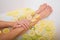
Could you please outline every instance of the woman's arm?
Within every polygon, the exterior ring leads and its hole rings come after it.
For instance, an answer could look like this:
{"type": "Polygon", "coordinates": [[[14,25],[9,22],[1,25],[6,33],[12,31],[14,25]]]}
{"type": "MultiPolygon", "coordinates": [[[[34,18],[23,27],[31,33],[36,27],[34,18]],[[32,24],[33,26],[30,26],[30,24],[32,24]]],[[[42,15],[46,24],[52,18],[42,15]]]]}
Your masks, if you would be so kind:
{"type": "Polygon", "coordinates": [[[16,28],[9,32],[10,33],[2,34],[0,36],[0,40],[12,40],[19,35],[20,35],[20,33],[24,31],[23,27],[19,27],[21,28],[16,28]]]}
{"type": "Polygon", "coordinates": [[[24,31],[27,31],[29,28],[29,22],[30,24],[29,20],[25,19],[20,21],[19,20],[19,24],[14,25],[14,29],[12,29],[9,33],[3,34],[4,33],[0,34],[0,40],[12,40],[19,35],[22,35],[20,34],[24,31]],[[15,28],[15,26],[16,26],[16,27],[15,28]]]}
{"type": "Polygon", "coordinates": [[[7,27],[11,27],[16,23],[14,22],[10,22],[4,21],[0,21],[0,29],[3,28],[7,27]]]}

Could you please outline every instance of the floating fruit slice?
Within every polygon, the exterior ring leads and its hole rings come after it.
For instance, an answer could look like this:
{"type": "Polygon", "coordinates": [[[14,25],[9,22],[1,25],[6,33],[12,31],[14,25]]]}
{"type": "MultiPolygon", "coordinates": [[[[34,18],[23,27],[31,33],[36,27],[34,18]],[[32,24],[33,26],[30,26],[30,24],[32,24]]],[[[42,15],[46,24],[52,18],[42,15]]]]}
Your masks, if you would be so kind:
{"type": "Polygon", "coordinates": [[[21,36],[23,36],[23,38],[25,38],[30,37],[26,34],[25,34],[21,36]]]}
{"type": "Polygon", "coordinates": [[[36,22],[38,20],[36,19],[32,19],[31,22],[36,22]]]}
{"type": "Polygon", "coordinates": [[[28,34],[30,37],[36,36],[35,35],[35,31],[34,30],[30,30],[28,34]]]}
{"type": "Polygon", "coordinates": [[[41,33],[43,32],[38,29],[36,29],[35,32],[37,35],[41,35],[41,33]]]}
{"type": "Polygon", "coordinates": [[[26,19],[26,18],[25,14],[24,16],[21,16],[17,19],[20,20],[26,19]]]}
{"type": "Polygon", "coordinates": [[[30,16],[29,14],[26,18],[26,19],[31,20],[32,18],[31,14],[30,16]]]}
{"type": "Polygon", "coordinates": [[[37,19],[41,17],[40,16],[39,14],[36,14],[33,18],[37,19]]]}
{"type": "Polygon", "coordinates": [[[16,19],[21,20],[26,18],[30,20],[31,19],[32,19],[33,14],[34,16],[34,10],[33,10],[30,8],[23,8],[19,10],[15,10],[13,11],[7,12],[6,16],[12,16],[13,17],[13,21],[14,21],[18,20],[16,19]]]}
{"type": "Polygon", "coordinates": [[[33,16],[35,13],[33,12],[35,11],[30,8],[23,8],[23,10],[24,10],[26,14],[33,16]]]}
{"type": "MultiPolygon", "coordinates": [[[[33,40],[37,40],[35,39],[40,40],[48,40],[49,39],[50,40],[54,38],[55,34],[55,28],[54,30],[55,27],[53,22],[49,20],[42,20],[34,26],[33,29],[29,29],[34,31],[31,31],[27,34],[30,38],[31,36],[33,40]],[[35,38],[33,37],[36,36],[35,38]],[[28,35],[29,34],[31,35],[28,35]],[[38,37],[37,38],[37,36],[38,36],[38,37]]],[[[28,40],[28,37],[27,38],[28,40]]]]}
{"type": "Polygon", "coordinates": [[[29,37],[25,40],[33,40],[31,39],[33,38],[29,37]]]}
{"type": "Polygon", "coordinates": [[[6,14],[8,16],[14,16],[14,17],[18,15],[19,15],[19,14],[18,10],[13,10],[15,11],[11,11],[6,14]]]}
{"type": "Polygon", "coordinates": [[[5,28],[4,30],[3,28],[3,33],[7,33],[11,31],[10,30],[9,28],[5,28]]]}

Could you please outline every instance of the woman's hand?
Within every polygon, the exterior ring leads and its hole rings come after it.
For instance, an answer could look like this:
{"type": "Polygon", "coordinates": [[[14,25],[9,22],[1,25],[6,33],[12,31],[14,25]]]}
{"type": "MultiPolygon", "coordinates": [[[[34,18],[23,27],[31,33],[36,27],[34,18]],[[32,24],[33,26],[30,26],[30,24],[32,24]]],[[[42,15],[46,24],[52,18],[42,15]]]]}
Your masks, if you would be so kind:
{"type": "Polygon", "coordinates": [[[29,25],[30,25],[30,21],[26,19],[23,19],[23,20],[15,22],[14,26],[12,27],[17,28],[18,28],[22,27],[26,30],[30,28],[29,25]]]}

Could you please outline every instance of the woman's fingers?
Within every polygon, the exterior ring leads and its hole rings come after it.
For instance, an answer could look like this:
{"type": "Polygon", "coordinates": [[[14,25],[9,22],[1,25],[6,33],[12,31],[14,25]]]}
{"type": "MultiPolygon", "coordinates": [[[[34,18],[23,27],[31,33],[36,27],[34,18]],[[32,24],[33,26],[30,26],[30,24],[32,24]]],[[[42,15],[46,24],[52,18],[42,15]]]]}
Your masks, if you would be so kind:
{"type": "Polygon", "coordinates": [[[27,30],[26,26],[22,23],[20,24],[21,26],[22,27],[25,29],[23,30],[27,30]]]}
{"type": "Polygon", "coordinates": [[[29,21],[29,20],[24,19],[22,23],[27,31],[27,29],[29,29],[30,22],[29,21]]]}
{"type": "MultiPolygon", "coordinates": [[[[30,21],[26,19],[19,21],[17,21],[17,25],[21,25],[21,26],[22,27],[26,30],[29,29],[30,21]]],[[[17,26],[15,27],[21,27],[19,26],[17,26]]]]}
{"type": "Polygon", "coordinates": [[[24,20],[25,23],[23,24],[25,25],[27,29],[29,29],[30,23],[30,21],[28,20],[24,20]]]}
{"type": "Polygon", "coordinates": [[[15,24],[13,28],[13,29],[16,28],[20,28],[21,26],[22,25],[17,25],[15,24]]]}

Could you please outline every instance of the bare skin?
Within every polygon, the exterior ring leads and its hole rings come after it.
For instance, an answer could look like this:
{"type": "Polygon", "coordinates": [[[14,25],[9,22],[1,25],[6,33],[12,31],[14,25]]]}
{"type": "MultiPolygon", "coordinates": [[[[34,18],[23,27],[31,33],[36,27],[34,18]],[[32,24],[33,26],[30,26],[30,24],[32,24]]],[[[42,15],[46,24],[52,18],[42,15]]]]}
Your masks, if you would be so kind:
{"type": "Polygon", "coordinates": [[[20,35],[20,33],[28,29],[29,29],[29,21],[26,19],[25,19],[21,21],[18,22],[20,23],[16,22],[19,24],[15,24],[12,30],[8,33],[4,34],[5,33],[0,34],[0,40],[12,40],[19,35],[20,35]],[[16,29],[16,27],[17,27],[17,28],[16,29]]]}
{"type": "MultiPolygon", "coordinates": [[[[25,32],[30,28],[29,23],[30,25],[30,21],[26,20],[28,21],[24,20],[22,23],[21,21],[19,23],[15,24],[16,25],[12,27],[18,27],[14,29],[10,32],[6,34],[1,34],[0,37],[1,40],[11,40],[18,36],[19,35],[20,35],[25,32]],[[26,21],[25,26],[23,23],[25,21],[26,21]],[[27,26],[27,24],[28,24],[28,25],[27,26]],[[11,36],[10,37],[10,35],[11,35],[11,36]]],[[[44,18],[49,16],[51,14],[52,10],[52,9],[49,5],[45,4],[41,5],[41,6],[35,13],[40,15],[40,16],[37,20],[36,22],[32,23],[32,27],[34,25],[40,20],[44,18]]],[[[14,24],[13,23],[13,25],[14,25],[14,24]]]]}
{"type": "Polygon", "coordinates": [[[5,28],[7,28],[9,26],[10,27],[14,26],[15,22],[12,22],[0,21],[0,29],[5,28]]]}

